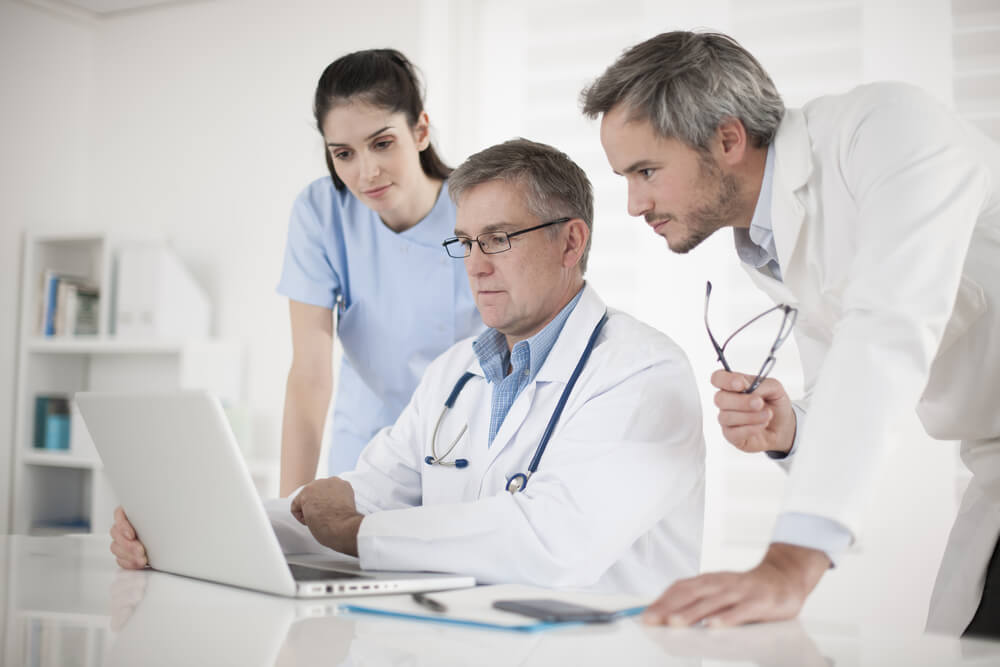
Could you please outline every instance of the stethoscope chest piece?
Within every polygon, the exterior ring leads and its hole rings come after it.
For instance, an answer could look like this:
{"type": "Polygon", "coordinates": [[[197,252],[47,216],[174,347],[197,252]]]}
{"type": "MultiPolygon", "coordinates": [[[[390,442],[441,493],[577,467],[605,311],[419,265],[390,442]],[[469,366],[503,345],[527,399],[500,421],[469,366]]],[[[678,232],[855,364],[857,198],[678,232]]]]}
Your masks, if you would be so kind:
{"type": "Polygon", "coordinates": [[[527,475],[524,473],[516,473],[508,479],[506,486],[506,491],[515,494],[524,488],[527,483],[527,475]]]}

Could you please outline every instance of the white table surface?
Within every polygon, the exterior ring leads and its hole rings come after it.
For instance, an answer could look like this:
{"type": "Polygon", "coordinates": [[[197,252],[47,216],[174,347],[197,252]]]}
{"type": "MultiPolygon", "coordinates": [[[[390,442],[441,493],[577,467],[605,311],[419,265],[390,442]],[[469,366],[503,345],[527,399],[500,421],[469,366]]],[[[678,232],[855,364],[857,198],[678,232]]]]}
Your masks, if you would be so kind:
{"type": "Polygon", "coordinates": [[[0,618],[3,635],[3,666],[200,665],[339,665],[370,666],[467,665],[508,667],[516,665],[678,665],[706,667],[748,665],[801,667],[824,666],[885,666],[1000,665],[1000,643],[930,635],[886,636],[876,628],[812,619],[717,630],[652,628],[630,619],[607,625],[569,627],[528,634],[472,629],[412,621],[337,613],[335,601],[298,601],[150,571],[128,572],[117,569],[104,536],[64,537],[0,536],[0,618]]]}

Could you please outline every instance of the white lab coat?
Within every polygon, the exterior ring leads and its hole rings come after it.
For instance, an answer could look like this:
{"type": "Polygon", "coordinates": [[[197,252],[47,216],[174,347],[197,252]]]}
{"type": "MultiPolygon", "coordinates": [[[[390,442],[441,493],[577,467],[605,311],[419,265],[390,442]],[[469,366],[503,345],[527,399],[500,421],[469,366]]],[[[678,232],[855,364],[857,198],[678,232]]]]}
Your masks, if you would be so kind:
{"type": "Polygon", "coordinates": [[[366,514],[357,539],[362,567],[373,569],[446,571],[472,575],[482,582],[507,582],[656,596],[675,579],[695,575],[699,567],[704,503],[704,446],[699,400],[691,369],[683,352],[666,336],[626,314],[613,310],[568,400],[539,465],[523,493],[512,495],[504,490],[509,475],[525,472],[561,393],[606,305],[588,285],[541,369],[514,402],[492,444],[488,446],[492,385],[487,385],[469,339],[455,345],[432,363],[396,424],[379,432],[363,451],[356,470],[341,476],[353,486],[359,511],[366,514]],[[469,429],[447,460],[469,459],[466,469],[427,464],[433,430],[447,396],[464,371],[475,373],[442,423],[437,444],[440,455],[466,423],[469,429]]]}
{"type": "Polygon", "coordinates": [[[748,266],[752,279],[775,300],[800,308],[795,331],[804,367],[807,418],[799,425],[800,445],[793,464],[783,510],[828,516],[857,534],[877,468],[884,460],[895,420],[915,407],[928,433],[937,439],[963,439],[963,458],[976,475],[966,505],[955,528],[932,604],[930,629],[958,634],[967,625],[978,603],[985,567],[1000,529],[1000,373],[1000,191],[1000,152],[994,143],[914,87],[885,83],[863,86],[843,95],[819,98],[799,110],[788,110],[776,136],[772,210],[774,238],[784,282],[748,266]],[[975,529],[961,528],[962,521],[975,522],[975,529]]]}

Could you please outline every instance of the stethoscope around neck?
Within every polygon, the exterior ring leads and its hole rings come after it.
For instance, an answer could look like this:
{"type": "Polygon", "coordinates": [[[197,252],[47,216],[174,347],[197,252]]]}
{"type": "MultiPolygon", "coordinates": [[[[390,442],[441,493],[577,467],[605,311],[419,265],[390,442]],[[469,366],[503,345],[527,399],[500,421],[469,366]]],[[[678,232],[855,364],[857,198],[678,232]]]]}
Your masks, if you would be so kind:
{"type": "MultiPolygon", "coordinates": [[[[562,393],[533,456],[526,472],[518,472],[507,479],[506,490],[513,494],[524,490],[530,478],[537,469],[541,458],[575,384],[592,351],[598,336],[608,318],[606,312],[595,327],[579,360],[562,393]]],[[[445,461],[467,430],[466,424],[441,455],[437,455],[436,446],[439,428],[447,411],[452,408],[465,385],[475,374],[466,371],[458,380],[445,402],[434,429],[431,444],[431,455],[426,456],[424,460],[427,465],[440,465],[463,469],[469,466],[468,458],[457,458],[452,461],[445,461]]]]}

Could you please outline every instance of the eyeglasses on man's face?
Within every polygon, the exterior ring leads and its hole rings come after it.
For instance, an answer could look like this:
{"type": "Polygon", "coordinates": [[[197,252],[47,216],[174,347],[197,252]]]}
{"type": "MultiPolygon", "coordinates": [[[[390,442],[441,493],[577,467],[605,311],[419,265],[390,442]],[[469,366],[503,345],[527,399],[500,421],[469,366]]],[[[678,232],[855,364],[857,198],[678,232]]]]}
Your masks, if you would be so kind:
{"type": "Polygon", "coordinates": [[[519,235],[553,225],[567,222],[573,218],[563,217],[524,229],[512,232],[496,231],[488,232],[478,235],[475,239],[458,236],[446,239],[442,244],[449,255],[454,258],[467,258],[471,253],[472,243],[476,243],[484,254],[498,254],[511,249],[510,239],[519,235]]]}
{"type": "Polygon", "coordinates": [[[719,360],[727,372],[733,372],[724,354],[726,348],[736,335],[745,330],[753,324],[775,311],[783,311],[783,317],[776,336],[768,354],[756,376],[750,384],[742,393],[751,393],[756,390],[771,371],[776,361],[775,353],[788,338],[796,321],[798,310],[785,304],[779,304],[759,314],[738,328],[720,345],[712,333],[708,321],[709,298],[712,290],[711,282],[707,282],[706,289],[704,319],[707,332],[719,360]]]}

